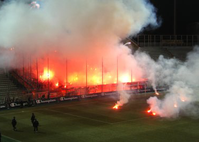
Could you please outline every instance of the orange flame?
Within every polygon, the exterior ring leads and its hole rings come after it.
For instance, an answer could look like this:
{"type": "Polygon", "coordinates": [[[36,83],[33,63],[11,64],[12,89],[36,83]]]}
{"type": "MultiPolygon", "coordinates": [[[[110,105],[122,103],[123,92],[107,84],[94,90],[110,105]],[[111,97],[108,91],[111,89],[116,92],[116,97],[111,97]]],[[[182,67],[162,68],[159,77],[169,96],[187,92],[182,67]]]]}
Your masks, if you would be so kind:
{"type": "Polygon", "coordinates": [[[128,75],[124,74],[125,75],[121,76],[119,80],[124,83],[129,82],[130,82],[130,77],[128,75]]]}
{"type": "Polygon", "coordinates": [[[55,85],[57,88],[59,85],[58,81],[55,85]]]}
{"type": "Polygon", "coordinates": [[[151,114],[151,115],[155,116],[156,114],[154,111],[153,113],[151,109],[150,109],[146,111],[148,112],[147,113],[151,114]]]}
{"type": "MultiPolygon", "coordinates": [[[[62,87],[66,88],[78,86],[85,86],[85,82],[86,82],[88,86],[99,85],[106,85],[110,84],[110,87],[109,86],[105,87],[106,86],[102,87],[106,90],[115,90],[116,87],[113,85],[120,82],[123,83],[128,83],[124,89],[132,89],[136,88],[136,86],[132,87],[130,86],[130,82],[141,81],[143,80],[141,78],[137,78],[137,76],[128,72],[124,72],[120,71],[119,75],[117,76],[114,68],[109,70],[109,67],[108,69],[104,68],[90,65],[88,66],[86,72],[85,71],[85,70],[80,68],[78,63],[73,66],[71,66],[72,62],[66,62],[67,64],[65,65],[70,66],[72,67],[61,70],[59,70],[61,64],[57,62],[57,60],[54,61],[54,57],[50,60],[50,64],[48,68],[44,62],[43,64],[43,60],[37,62],[41,62],[38,69],[34,71],[35,76],[33,77],[37,78],[37,73],[39,73],[39,79],[42,83],[46,83],[49,79],[50,83],[50,87],[62,87]],[[59,85],[55,85],[58,83],[59,81],[59,85]]],[[[58,52],[56,50],[52,50],[54,55],[54,52],[58,52]]],[[[99,92],[100,90],[100,86],[98,90],[99,92]]],[[[31,65],[34,66],[34,65],[35,64],[31,65]]],[[[45,84],[44,87],[46,87],[45,84]]]]}
{"type": "Polygon", "coordinates": [[[149,113],[152,111],[150,110],[146,111],[149,113]]]}
{"type": "Polygon", "coordinates": [[[53,71],[46,69],[48,68],[44,68],[44,71],[42,75],[40,75],[40,79],[43,81],[47,80],[47,79],[51,80],[54,76],[54,72],[51,72],[53,71]]]}
{"type": "Polygon", "coordinates": [[[114,109],[118,109],[119,107],[119,105],[117,104],[112,108],[114,109]]]}

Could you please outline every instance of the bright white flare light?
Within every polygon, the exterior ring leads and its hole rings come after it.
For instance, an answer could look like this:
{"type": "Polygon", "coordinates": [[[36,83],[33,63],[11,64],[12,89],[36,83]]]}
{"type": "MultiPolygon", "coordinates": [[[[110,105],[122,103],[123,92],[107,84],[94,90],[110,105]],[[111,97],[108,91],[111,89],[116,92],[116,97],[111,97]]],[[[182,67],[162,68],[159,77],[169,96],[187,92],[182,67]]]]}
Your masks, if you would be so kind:
{"type": "Polygon", "coordinates": [[[128,42],[123,45],[130,45],[131,43],[132,42],[128,42]]]}

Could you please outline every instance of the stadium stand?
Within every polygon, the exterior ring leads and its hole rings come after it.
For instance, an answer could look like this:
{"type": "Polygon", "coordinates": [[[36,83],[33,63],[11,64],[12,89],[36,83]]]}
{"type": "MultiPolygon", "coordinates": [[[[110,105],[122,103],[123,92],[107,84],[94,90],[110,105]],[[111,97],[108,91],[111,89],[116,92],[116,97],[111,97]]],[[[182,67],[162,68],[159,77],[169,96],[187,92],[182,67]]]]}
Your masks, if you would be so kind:
{"type": "Polygon", "coordinates": [[[146,53],[149,54],[152,59],[157,60],[158,59],[160,55],[162,55],[166,58],[172,58],[172,54],[167,51],[167,49],[158,47],[150,46],[146,46],[148,47],[140,47],[140,49],[141,51],[146,53]]]}
{"type": "Polygon", "coordinates": [[[167,50],[172,53],[173,56],[178,59],[182,61],[185,61],[186,59],[187,53],[188,53],[193,50],[193,47],[167,47],[167,50]]]}
{"type": "Polygon", "coordinates": [[[22,90],[18,87],[17,86],[12,79],[9,74],[4,72],[4,69],[0,69],[0,104],[6,103],[4,102],[7,100],[11,100],[18,97],[21,94],[22,90]]]}
{"type": "Polygon", "coordinates": [[[149,54],[153,59],[157,60],[159,56],[159,55],[163,55],[166,58],[175,58],[185,62],[187,54],[187,53],[191,51],[191,49],[192,51],[194,46],[199,44],[199,36],[197,35],[138,35],[138,36],[133,38],[136,43],[141,47],[140,49],[145,52],[149,54]]]}

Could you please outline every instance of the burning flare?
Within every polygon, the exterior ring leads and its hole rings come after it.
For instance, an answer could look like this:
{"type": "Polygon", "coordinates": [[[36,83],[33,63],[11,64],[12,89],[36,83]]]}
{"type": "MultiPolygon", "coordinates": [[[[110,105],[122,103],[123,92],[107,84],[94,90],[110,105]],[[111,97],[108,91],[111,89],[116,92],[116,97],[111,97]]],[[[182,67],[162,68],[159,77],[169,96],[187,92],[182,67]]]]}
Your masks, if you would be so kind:
{"type": "Polygon", "coordinates": [[[152,111],[150,110],[146,111],[149,113],[152,111]]]}
{"type": "Polygon", "coordinates": [[[155,94],[158,95],[160,94],[156,91],[158,90],[155,90],[155,94]]]}
{"type": "Polygon", "coordinates": [[[59,83],[58,82],[54,85],[57,87],[59,87],[59,83]]]}
{"type": "Polygon", "coordinates": [[[43,81],[45,81],[49,79],[50,81],[54,76],[54,72],[53,72],[50,70],[46,68],[44,68],[44,71],[42,75],[40,75],[40,79],[43,81]]]}
{"type": "Polygon", "coordinates": [[[151,114],[151,115],[155,116],[156,114],[154,111],[153,113],[151,109],[150,109],[146,111],[148,112],[147,113],[151,114]]]}
{"type": "Polygon", "coordinates": [[[114,107],[113,105],[113,109],[119,109],[119,105],[117,104],[116,103],[114,107]]]}

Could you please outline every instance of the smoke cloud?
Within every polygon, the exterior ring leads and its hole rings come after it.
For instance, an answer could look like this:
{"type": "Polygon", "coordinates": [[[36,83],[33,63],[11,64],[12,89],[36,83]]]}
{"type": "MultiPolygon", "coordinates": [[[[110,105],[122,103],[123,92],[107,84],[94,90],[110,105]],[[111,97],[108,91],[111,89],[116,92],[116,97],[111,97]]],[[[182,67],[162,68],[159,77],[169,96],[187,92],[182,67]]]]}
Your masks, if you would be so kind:
{"type": "Polygon", "coordinates": [[[26,1],[19,0],[17,1],[12,1],[3,5],[0,10],[0,46],[3,48],[10,48],[15,47],[15,51],[18,54],[30,55],[34,57],[42,57],[45,55],[50,53],[55,50],[59,53],[60,57],[69,58],[77,57],[81,58],[86,56],[88,58],[93,56],[97,57],[108,56],[114,58],[123,52],[119,44],[122,39],[130,35],[134,35],[140,32],[146,26],[150,24],[154,26],[158,25],[156,21],[155,8],[146,0],[96,0],[86,0],[82,1],[76,0],[60,0],[56,1],[52,0],[42,0],[42,5],[40,9],[32,9],[26,1]]]}
{"type": "MultiPolygon", "coordinates": [[[[157,61],[154,61],[150,56],[143,52],[137,51],[133,56],[136,63],[138,63],[139,68],[142,72],[142,77],[147,78],[155,90],[157,86],[165,86],[169,89],[165,92],[165,96],[159,98],[158,96],[150,97],[147,101],[150,107],[150,110],[161,117],[172,118],[176,118],[182,115],[185,116],[190,116],[198,118],[199,114],[198,103],[199,99],[198,88],[199,80],[198,82],[199,74],[199,47],[195,46],[194,50],[192,52],[188,53],[186,61],[182,62],[177,59],[171,58],[173,59],[166,59],[161,55],[157,61]]],[[[128,100],[132,94],[129,94],[123,90],[120,91],[123,86],[119,86],[118,91],[121,99],[117,102],[118,107],[128,103],[128,100]]]]}
{"type": "Polygon", "coordinates": [[[117,90],[118,90],[119,97],[119,101],[117,101],[116,105],[121,106],[122,106],[127,103],[128,103],[129,100],[132,95],[132,94],[129,93],[123,89],[125,86],[125,84],[119,83],[118,86],[117,90]]]}
{"type": "MultiPolygon", "coordinates": [[[[126,76],[130,74],[130,70],[133,70],[133,74],[137,79],[142,78],[143,73],[136,60],[131,54],[131,50],[127,47],[121,44],[121,40],[129,36],[132,36],[142,31],[145,26],[150,25],[154,27],[158,26],[155,14],[155,8],[150,4],[148,0],[93,0],[86,0],[82,1],[78,0],[56,0],[42,0],[38,1],[40,4],[39,9],[30,7],[30,1],[17,0],[4,3],[0,10],[0,47],[9,50],[13,48],[11,57],[3,52],[0,53],[7,56],[4,60],[1,60],[1,66],[6,64],[11,68],[20,68],[23,66],[27,67],[31,64],[35,65],[36,61],[40,70],[47,66],[47,58],[49,58],[50,68],[53,68],[56,73],[57,80],[63,80],[65,74],[63,65],[65,65],[65,60],[68,59],[68,69],[73,78],[79,74],[78,78],[78,82],[85,83],[85,77],[79,77],[84,75],[85,67],[85,61],[89,67],[93,67],[98,71],[101,66],[101,61],[104,60],[104,76],[112,77],[112,83],[115,82],[117,64],[116,63],[118,59],[120,76],[119,77],[119,81],[125,80],[126,76]],[[10,62],[8,63],[3,62],[3,61],[10,62]]],[[[94,73],[88,71],[88,76],[94,73]]],[[[111,81],[104,80],[104,83],[108,83],[111,81]]],[[[101,76],[100,72],[94,74],[97,75],[101,76]]],[[[88,83],[92,81],[92,79],[88,79],[88,83]]],[[[102,81],[97,81],[98,85],[102,81]]],[[[92,76],[93,79],[98,77],[92,76]]],[[[33,65],[32,68],[36,68],[33,65]]]]}
{"type": "Polygon", "coordinates": [[[175,118],[179,116],[180,114],[192,116],[198,116],[199,112],[199,111],[196,106],[199,99],[198,88],[199,81],[198,80],[199,75],[198,71],[199,67],[198,60],[199,62],[199,48],[196,46],[194,50],[188,54],[186,62],[181,62],[175,59],[165,59],[162,57],[160,57],[156,64],[152,61],[147,63],[153,69],[149,69],[148,75],[149,74],[151,75],[150,71],[152,71],[153,77],[152,75],[151,81],[156,83],[153,84],[160,85],[165,85],[169,87],[168,91],[167,91],[165,96],[163,99],[159,99],[156,97],[150,97],[147,101],[151,108],[151,110],[157,114],[162,117],[175,118]]]}

